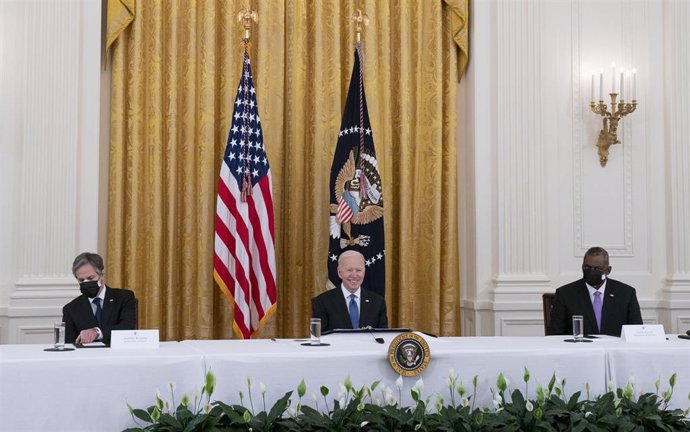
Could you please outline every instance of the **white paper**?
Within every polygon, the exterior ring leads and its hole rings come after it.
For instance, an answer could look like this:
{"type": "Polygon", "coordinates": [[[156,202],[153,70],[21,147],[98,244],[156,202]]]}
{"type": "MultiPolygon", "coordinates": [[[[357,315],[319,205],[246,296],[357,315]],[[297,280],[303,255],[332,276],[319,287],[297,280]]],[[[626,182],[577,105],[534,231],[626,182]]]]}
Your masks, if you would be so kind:
{"type": "Polygon", "coordinates": [[[159,331],[157,330],[113,330],[111,333],[111,349],[159,349],[159,331]]]}
{"type": "Polygon", "coordinates": [[[648,342],[665,341],[666,337],[663,325],[659,324],[647,325],[643,324],[641,325],[623,325],[621,337],[623,341],[630,342],[648,342]]]}

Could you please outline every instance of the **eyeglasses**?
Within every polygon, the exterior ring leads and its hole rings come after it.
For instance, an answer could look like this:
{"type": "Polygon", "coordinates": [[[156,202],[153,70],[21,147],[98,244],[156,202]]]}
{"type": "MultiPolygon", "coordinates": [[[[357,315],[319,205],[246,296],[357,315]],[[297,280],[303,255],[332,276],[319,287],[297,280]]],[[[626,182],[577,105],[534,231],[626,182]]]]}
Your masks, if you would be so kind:
{"type": "Polygon", "coordinates": [[[608,267],[599,267],[586,265],[582,265],[582,270],[586,271],[590,271],[593,270],[598,271],[604,273],[607,271],[608,267]]]}

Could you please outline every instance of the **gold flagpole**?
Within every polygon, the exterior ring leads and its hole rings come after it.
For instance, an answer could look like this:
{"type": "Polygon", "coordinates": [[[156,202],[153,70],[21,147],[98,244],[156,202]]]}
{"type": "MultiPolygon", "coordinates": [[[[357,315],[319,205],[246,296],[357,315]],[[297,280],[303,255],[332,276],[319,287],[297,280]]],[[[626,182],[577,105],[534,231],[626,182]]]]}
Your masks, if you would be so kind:
{"type": "Polygon", "coordinates": [[[237,18],[239,22],[242,22],[244,29],[244,36],[243,40],[248,44],[248,50],[251,57],[251,41],[250,43],[252,21],[258,24],[258,15],[256,11],[252,11],[248,6],[248,8],[241,10],[238,14],[237,18]]]}
{"type": "Polygon", "coordinates": [[[361,34],[363,30],[363,27],[369,25],[369,19],[367,15],[358,7],[350,20],[355,23],[355,29],[356,41],[355,43],[357,47],[361,47],[362,44],[361,39],[361,34]]]}

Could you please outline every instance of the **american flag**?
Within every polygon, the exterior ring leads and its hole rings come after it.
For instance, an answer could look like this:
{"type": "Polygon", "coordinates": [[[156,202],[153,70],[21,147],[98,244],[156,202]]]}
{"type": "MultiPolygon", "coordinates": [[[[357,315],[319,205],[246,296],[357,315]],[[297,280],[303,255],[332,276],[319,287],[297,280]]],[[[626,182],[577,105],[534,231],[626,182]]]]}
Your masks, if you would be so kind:
{"type": "Polygon", "coordinates": [[[245,45],[243,70],[234,104],[234,112],[219,176],[215,232],[214,278],[223,292],[229,296],[234,305],[234,331],[237,337],[247,339],[260,329],[261,325],[276,310],[276,270],[274,244],[274,222],[271,174],[264,144],[248,50],[245,45]]]}

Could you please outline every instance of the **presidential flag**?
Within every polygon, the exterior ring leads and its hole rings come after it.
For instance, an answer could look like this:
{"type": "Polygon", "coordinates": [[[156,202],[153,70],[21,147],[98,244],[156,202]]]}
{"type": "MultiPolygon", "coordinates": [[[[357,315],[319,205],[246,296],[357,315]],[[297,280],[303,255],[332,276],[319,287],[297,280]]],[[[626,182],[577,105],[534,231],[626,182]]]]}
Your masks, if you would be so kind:
{"type": "Polygon", "coordinates": [[[337,272],[337,258],[346,249],[355,249],[365,256],[365,279],[362,286],[383,296],[385,292],[385,257],[382,183],[376,157],[372,132],[369,120],[364,90],[361,55],[361,47],[355,50],[355,60],[346,103],[341,124],[330,176],[330,236],[328,260],[329,287],[339,287],[341,282],[337,272]]]}
{"type": "Polygon", "coordinates": [[[263,136],[247,46],[245,46],[243,69],[234,104],[234,112],[219,176],[215,229],[214,278],[222,291],[228,295],[234,306],[234,331],[237,337],[250,338],[276,309],[276,270],[274,244],[274,222],[271,175],[268,159],[264,147],[263,136]]]}

